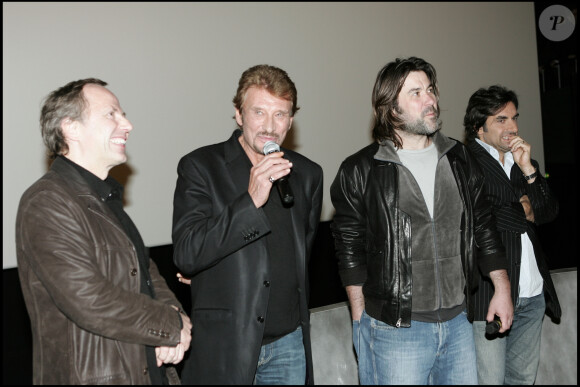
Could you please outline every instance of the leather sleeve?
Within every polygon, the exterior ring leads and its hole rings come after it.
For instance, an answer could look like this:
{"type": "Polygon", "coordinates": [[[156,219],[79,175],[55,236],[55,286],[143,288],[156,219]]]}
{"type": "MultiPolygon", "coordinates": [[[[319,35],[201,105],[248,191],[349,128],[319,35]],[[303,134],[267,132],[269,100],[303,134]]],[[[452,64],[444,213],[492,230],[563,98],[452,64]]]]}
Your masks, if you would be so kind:
{"type": "Polygon", "coordinates": [[[16,230],[19,252],[34,274],[28,277],[30,282],[26,286],[47,292],[59,310],[82,329],[105,337],[124,342],[155,346],[164,345],[176,345],[180,340],[180,321],[174,309],[165,304],[139,292],[140,276],[133,274],[138,266],[136,253],[129,239],[105,214],[98,199],[87,194],[82,202],[71,200],[71,196],[56,184],[26,195],[21,203],[16,230]]]}
{"type": "Polygon", "coordinates": [[[362,175],[359,168],[353,163],[344,162],[340,167],[336,177],[331,186],[330,191],[332,203],[336,211],[331,227],[335,243],[336,254],[338,261],[339,273],[343,286],[360,285],[366,281],[367,274],[366,251],[365,247],[367,216],[365,209],[363,194],[363,184],[362,175]]]}
{"type": "Polygon", "coordinates": [[[474,230],[474,234],[477,251],[477,263],[480,270],[483,275],[488,276],[491,271],[504,269],[508,270],[508,265],[504,247],[499,233],[496,227],[496,219],[492,213],[492,205],[486,198],[484,188],[484,175],[476,161],[469,152],[465,151],[464,156],[466,159],[466,174],[468,178],[469,194],[472,201],[474,230]]]}
{"type": "MultiPolygon", "coordinates": [[[[154,261],[150,258],[149,265],[150,266],[149,270],[151,278],[155,292],[155,299],[169,305],[173,305],[180,309],[183,309],[183,307],[176,297],[167,284],[166,280],[160,273],[157,266],[154,261]]],[[[174,279],[177,281],[177,278],[174,279]]]]}

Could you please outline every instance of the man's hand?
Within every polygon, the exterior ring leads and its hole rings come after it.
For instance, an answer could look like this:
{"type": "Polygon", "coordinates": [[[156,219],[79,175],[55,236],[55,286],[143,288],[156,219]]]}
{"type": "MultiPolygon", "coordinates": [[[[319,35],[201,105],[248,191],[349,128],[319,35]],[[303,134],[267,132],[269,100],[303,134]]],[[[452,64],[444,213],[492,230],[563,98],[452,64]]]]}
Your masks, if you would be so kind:
{"type": "Polygon", "coordinates": [[[263,206],[268,200],[274,181],[284,176],[288,175],[291,171],[292,163],[288,160],[283,158],[283,152],[275,152],[265,156],[265,157],[257,164],[252,167],[250,171],[250,177],[248,191],[256,207],[259,208],[263,206]]]}
{"type": "MultiPolygon", "coordinates": [[[[185,314],[180,312],[179,314],[181,318],[183,327],[180,333],[180,341],[175,347],[167,346],[160,346],[155,348],[155,352],[157,361],[157,366],[159,367],[163,364],[177,364],[183,359],[185,351],[189,349],[191,341],[191,336],[192,324],[190,318],[185,314]]],[[[175,305],[171,305],[175,310],[180,311],[175,305]]]]}
{"type": "Polygon", "coordinates": [[[191,335],[192,327],[192,323],[189,317],[185,314],[181,312],[180,311],[181,320],[182,318],[183,327],[181,331],[180,345],[182,345],[184,349],[184,352],[188,350],[190,346],[192,336],[191,335]]]}
{"type": "MultiPolygon", "coordinates": [[[[509,146],[515,162],[526,176],[528,176],[534,173],[535,169],[531,162],[531,145],[523,140],[520,136],[515,136],[510,140],[509,146]]],[[[535,179],[535,178],[528,181],[528,183],[532,183],[535,179]]]]}
{"type": "Polygon", "coordinates": [[[534,212],[529,198],[527,195],[523,195],[520,199],[520,203],[521,203],[524,209],[527,221],[534,222],[535,218],[534,216],[534,212]]]}
{"type": "Polygon", "coordinates": [[[184,276],[180,273],[177,273],[178,281],[187,285],[191,285],[191,279],[183,277],[184,276]]]}
{"type": "Polygon", "coordinates": [[[155,351],[157,362],[157,366],[159,367],[163,364],[177,364],[183,359],[185,351],[181,343],[174,347],[164,346],[155,347],[155,351]]]}
{"type": "Polygon", "coordinates": [[[494,294],[490,302],[486,318],[487,322],[493,321],[495,314],[500,318],[502,325],[498,333],[506,332],[512,326],[514,312],[510,292],[510,282],[506,270],[496,270],[491,272],[490,273],[490,277],[493,283],[495,289],[494,294]]]}

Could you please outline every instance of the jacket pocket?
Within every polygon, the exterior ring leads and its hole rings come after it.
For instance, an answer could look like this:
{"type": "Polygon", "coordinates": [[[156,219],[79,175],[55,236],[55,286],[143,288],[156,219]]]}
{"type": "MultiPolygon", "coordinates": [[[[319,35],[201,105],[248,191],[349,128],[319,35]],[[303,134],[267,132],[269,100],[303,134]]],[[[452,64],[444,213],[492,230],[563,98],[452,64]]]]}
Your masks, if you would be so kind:
{"type": "MultiPolygon", "coordinates": [[[[87,332],[75,326],[69,330],[71,336],[70,341],[72,357],[71,362],[73,363],[71,369],[77,374],[71,378],[71,381],[76,379],[82,384],[130,384],[130,378],[129,373],[125,366],[127,359],[124,360],[119,350],[117,341],[87,332]]],[[[128,359],[129,363],[136,359],[128,359]]]]}

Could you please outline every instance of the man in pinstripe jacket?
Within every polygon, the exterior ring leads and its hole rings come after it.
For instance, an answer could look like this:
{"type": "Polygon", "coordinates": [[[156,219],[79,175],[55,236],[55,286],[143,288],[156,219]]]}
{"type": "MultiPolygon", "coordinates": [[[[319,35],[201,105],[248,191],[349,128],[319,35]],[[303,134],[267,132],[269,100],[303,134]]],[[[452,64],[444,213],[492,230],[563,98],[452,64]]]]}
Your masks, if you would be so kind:
{"type": "Polygon", "coordinates": [[[492,206],[508,258],[512,300],[514,305],[514,319],[510,330],[503,334],[493,335],[486,334],[486,318],[489,302],[493,294],[493,285],[482,275],[475,299],[475,319],[473,323],[479,384],[534,384],[539,363],[541,330],[544,312],[554,319],[560,319],[561,311],[555,290],[537,234],[536,225],[552,221],[558,213],[558,204],[540,171],[536,160],[531,159],[531,147],[520,135],[518,128],[518,100],[515,92],[498,85],[477,90],[470,98],[464,119],[467,144],[482,168],[486,179],[485,193],[492,206]]]}

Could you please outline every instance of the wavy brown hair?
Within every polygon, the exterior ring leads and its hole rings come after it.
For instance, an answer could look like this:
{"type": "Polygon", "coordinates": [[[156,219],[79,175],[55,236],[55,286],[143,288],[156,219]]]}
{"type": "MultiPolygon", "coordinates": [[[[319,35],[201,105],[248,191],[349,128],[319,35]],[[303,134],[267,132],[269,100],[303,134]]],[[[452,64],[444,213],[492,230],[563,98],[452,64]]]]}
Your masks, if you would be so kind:
{"type": "Polygon", "coordinates": [[[406,79],[410,72],[421,71],[426,74],[433,88],[436,98],[439,99],[439,93],[435,68],[423,59],[415,57],[410,57],[406,59],[399,58],[385,65],[379,72],[377,76],[372,95],[372,102],[374,117],[372,133],[375,140],[382,143],[386,140],[391,140],[396,148],[402,148],[402,142],[395,129],[403,126],[404,122],[395,114],[398,109],[398,96],[403,86],[406,79]]]}
{"type": "Polygon", "coordinates": [[[291,116],[294,116],[296,112],[300,109],[297,105],[297,91],[294,82],[291,80],[286,71],[274,66],[263,64],[254,66],[244,71],[239,81],[237,91],[233,101],[235,108],[241,112],[242,108],[248,89],[252,87],[258,87],[263,88],[276,97],[292,102],[292,107],[291,116]]]}

